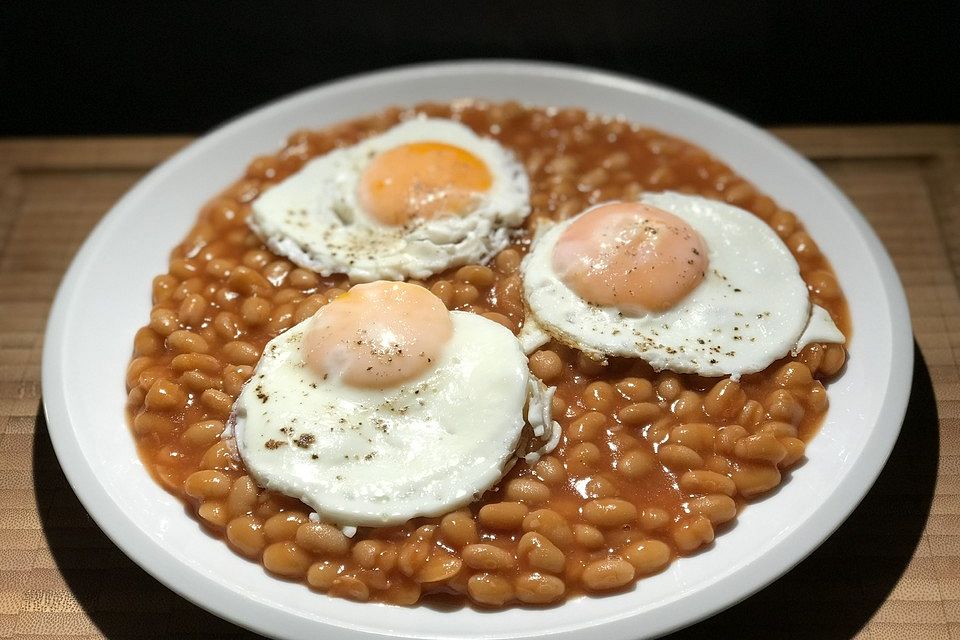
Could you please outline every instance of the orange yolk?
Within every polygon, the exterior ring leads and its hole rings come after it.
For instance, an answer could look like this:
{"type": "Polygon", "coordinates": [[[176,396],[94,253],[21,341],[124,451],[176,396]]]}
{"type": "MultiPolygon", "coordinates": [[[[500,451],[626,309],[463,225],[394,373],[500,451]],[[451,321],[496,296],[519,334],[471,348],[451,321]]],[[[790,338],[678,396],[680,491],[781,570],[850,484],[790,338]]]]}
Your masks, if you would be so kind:
{"type": "Polygon", "coordinates": [[[407,283],[380,281],[356,286],[316,312],[304,336],[302,348],[307,366],[324,379],[334,375],[350,386],[381,389],[395,386],[420,375],[436,363],[453,331],[450,314],[441,301],[426,288],[407,283]]]}
{"type": "Polygon", "coordinates": [[[661,311],[672,307],[703,281],[708,264],[707,247],[701,236],[689,225],[677,216],[663,210],[637,202],[616,202],[595,207],[577,218],[559,237],[552,256],[553,269],[565,284],[584,300],[598,305],[613,306],[629,314],[635,315],[650,311],[661,311]]]}
{"type": "Polygon", "coordinates": [[[483,161],[464,149],[439,142],[415,142],[393,148],[375,156],[361,175],[358,194],[361,206],[383,224],[402,225],[412,218],[432,218],[447,215],[457,215],[469,212],[475,204],[478,195],[488,190],[492,182],[491,173],[483,161]]]}

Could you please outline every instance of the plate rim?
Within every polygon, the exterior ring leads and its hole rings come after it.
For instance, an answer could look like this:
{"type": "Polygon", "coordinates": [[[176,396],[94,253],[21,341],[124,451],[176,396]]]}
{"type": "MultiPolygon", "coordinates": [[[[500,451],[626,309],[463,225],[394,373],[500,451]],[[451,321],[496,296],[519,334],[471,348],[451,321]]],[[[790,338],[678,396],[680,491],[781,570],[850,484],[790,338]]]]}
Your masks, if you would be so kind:
{"type": "MultiPolygon", "coordinates": [[[[892,334],[891,354],[898,367],[891,367],[886,395],[881,408],[895,426],[871,439],[873,459],[852,466],[841,484],[858,487],[852,492],[835,491],[811,516],[788,536],[799,544],[779,544],[764,554],[777,560],[755,568],[733,597],[711,584],[702,590],[700,610],[696,616],[675,620],[657,629],[657,633],[667,633],[705,619],[747,598],[786,573],[828,539],[860,503],[886,464],[903,424],[913,375],[912,327],[905,293],[892,261],[872,227],[838,187],[813,164],[776,137],[721,107],[653,82],[595,68],[560,63],[519,60],[454,60],[415,64],[367,72],[301,89],[246,111],[201,136],[152,169],[110,207],[83,242],[61,280],[48,317],[41,364],[41,396],[49,434],[59,462],[74,493],[103,532],[137,565],[176,593],[217,616],[267,636],[278,637],[276,628],[268,627],[255,617],[241,615],[243,607],[232,609],[201,585],[224,588],[209,577],[197,573],[193,581],[178,582],[164,562],[168,557],[163,547],[141,533],[131,522],[99,482],[84,457],[67,455],[81,448],[71,427],[70,410],[64,398],[53,392],[61,381],[60,364],[65,355],[61,337],[68,323],[65,311],[76,294],[75,284],[127,204],[175,168],[184,159],[221,140],[262,111],[316,97],[319,92],[334,93],[406,77],[413,78],[435,73],[528,74],[599,84],[685,103],[784,154],[805,168],[848,215],[873,258],[889,304],[892,334]],[[817,535],[801,536],[807,529],[816,529],[817,535]]],[[[604,627],[611,640],[635,636],[636,629],[629,624],[633,616],[628,614],[591,625],[562,629],[558,635],[572,638],[585,631],[604,627]]],[[[326,622],[317,624],[317,631],[360,637],[392,636],[389,629],[378,632],[326,622]]],[[[512,637],[541,637],[545,633],[531,633],[512,637]]],[[[276,609],[262,603],[251,603],[272,612],[276,609]]]]}

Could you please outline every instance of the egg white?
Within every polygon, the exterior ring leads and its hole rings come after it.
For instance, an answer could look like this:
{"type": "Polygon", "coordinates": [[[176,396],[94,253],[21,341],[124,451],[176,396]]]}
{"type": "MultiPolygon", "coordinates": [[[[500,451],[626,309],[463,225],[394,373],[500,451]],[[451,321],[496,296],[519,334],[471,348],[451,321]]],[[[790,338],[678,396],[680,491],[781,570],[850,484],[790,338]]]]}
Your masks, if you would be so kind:
{"type": "Polygon", "coordinates": [[[302,322],[269,342],[259,364],[234,405],[234,435],[239,453],[252,478],[262,486],[298,499],[315,509],[321,520],[344,526],[383,526],[402,523],[414,517],[442,515],[478,499],[522,456],[529,462],[556,446],[561,430],[550,414],[552,391],[529,373],[527,361],[514,335],[501,325],[475,314],[453,311],[453,335],[432,369],[400,386],[384,390],[361,389],[345,385],[333,376],[323,379],[304,364],[301,343],[311,319],[302,322]]]}
{"type": "Polygon", "coordinates": [[[528,176],[513,154],[491,139],[481,138],[464,125],[453,121],[420,117],[399,124],[387,131],[309,161],[300,171],[271,188],[253,202],[249,225],[274,252],[285,256],[298,265],[325,275],[344,272],[354,283],[386,279],[424,278],[451,267],[489,260],[509,244],[511,229],[520,225],[530,212],[528,176]],[[384,225],[367,213],[359,203],[358,188],[364,169],[376,155],[397,146],[420,141],[440,142],[460,147],[482,160],[492,175],[492,184],[469,213],[429,219],[414,219],[401,226],[384,225]]]}
{"type": "Polygon", "coordinates": [[[547,335],[599,359],[609,356],[639,357],[656,369],[714,377],[759,372],[792,350],[803,347],[797,343],[802,336],[840,342],[844,339],[824,310],[813,315],[807,287],[788,248],[770,227],[751,213],[730,205],[700,197],[669,192],[643,195],[640,201],[675,214],[689,224],[702,236],[708,247],[709,266],[704,280],[680,302],[668,310],[630,316],[611,306],[599,306],[583,300],[559,278],[552,268],[552,255],[558,239],[575,218],[556,224],[538,236],[523,263],[524,291],[532,326],[526,331],[528,348],[547,335]]]}

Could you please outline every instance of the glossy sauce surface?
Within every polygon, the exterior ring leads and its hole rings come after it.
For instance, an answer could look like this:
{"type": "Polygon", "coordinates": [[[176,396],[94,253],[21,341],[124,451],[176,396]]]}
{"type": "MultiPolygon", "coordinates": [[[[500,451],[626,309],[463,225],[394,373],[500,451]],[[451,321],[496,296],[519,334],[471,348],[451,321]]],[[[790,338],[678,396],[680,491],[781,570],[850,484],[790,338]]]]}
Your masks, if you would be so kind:
{"type": "Polygon", "coordinates": [[[268,340],[309,316],[350,288],[343,277],[322,278],[270,253],[244,223],[252,200],[265,188],[298,170],[308,159],[385,130],[414,111],[437,117],[454,117],[516,153],[530,175],[532,212],[521,238],[487,265],[467,265],[421,282],[449,308],[481,313],[517,331],[524,320],[518,267],[529,243],[529,232],[540,218],[564,219],[595,203],[634,198],[644,190],[675,190],[725,200],[749,210],[768,223],[789,246],[816,303],[828,309],[846,336],[851,335],[845,301],[830,267],[793,213],[785,211],[703,150],[681,140],[619,120],[599,119],[578,110],[528,109],[513,103],[458,102],[455,106],[429,103],[407,112],[396,109],[324,130],[294,133],[280,152],[252,160],[245,176],[208,203],[188,237],[172,252],[169,272],[153,280],[154,307],[148,323],[137,333],[127,379],[129,416],[144,464],[168,490],[188,501],[205,527],[221,535],[239,553],[260,562],[273,574],[306,581],[312,588],[340,597],[410,604],[429,594],[451,594],[491,608],[516,603],[547,604],[577,593],[627,589],[635,580],[663,569],[673,558],[706,548],[745,502],[777,486],[800,458],[828,408],[824,382],[841,371],[846,354],[841,346],[810,345],[796,358],[787,358],[738,382],[653,371],[640,360],[612,359],[606,367],[554,342],[530,356],[531,371],[557,388],[553,409],[565,432],[558,449],[531,467],[519,462],[500,484],[467,510],[386,529],[362,529],[350,540],[334,527],[310,522],[304,504],[256,487],[220,437],[232,405],[268,340]]]}

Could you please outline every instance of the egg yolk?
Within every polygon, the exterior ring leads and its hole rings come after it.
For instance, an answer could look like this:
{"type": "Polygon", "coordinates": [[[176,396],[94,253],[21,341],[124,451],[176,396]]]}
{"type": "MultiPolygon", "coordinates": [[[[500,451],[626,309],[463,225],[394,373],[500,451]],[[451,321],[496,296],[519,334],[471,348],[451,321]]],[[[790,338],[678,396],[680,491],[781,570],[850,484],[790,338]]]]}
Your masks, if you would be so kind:
{"type": "Polygon", "coordinates": [[[635,315],[671,308],[698,286],[705,276],[708,264],[708,252],[704,240],[689,224],[669,212],[637,202],[616,202],[598,206],[582,214],[560,235],[552,255],[552,268],[565,284],[584,300],[598,305],[613,306],[628,314],[635,315]]]}
{"type": "Polygon", "coordinates": [[[371,161],[361,176],[358,194],[361,206],[381,223],[400,226],[413,218],[430,218],[468,213],[474,205],[479,195],[490,188],[492,181],[491,173],[483,161],[462,148],[439,142],[416,142],[395,147],[377,155],[371,161]]]}
{"type": "Polygon", "coordinates": [[[319,310],[304,335],[302,347],[307,366],[324,380],[333,375],[352,387],[384,389],[395,386],[420,375],[436,363],[453,331],[450,314],[441,301],[424,287],[406,283],[381,281],[357,285],[319,310]]]}

